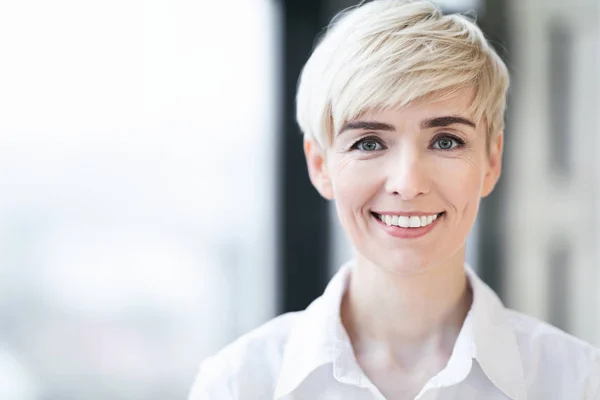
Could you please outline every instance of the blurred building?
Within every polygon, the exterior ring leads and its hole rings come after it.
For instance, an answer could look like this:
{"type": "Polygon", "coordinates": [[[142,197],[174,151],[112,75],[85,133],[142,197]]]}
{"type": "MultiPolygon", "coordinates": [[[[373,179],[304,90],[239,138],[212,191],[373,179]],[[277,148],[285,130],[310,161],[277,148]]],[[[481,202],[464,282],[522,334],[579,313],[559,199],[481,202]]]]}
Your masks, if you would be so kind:
{"type": "Polygon", "coordinates": [[[510,54],[513,83],[506,141],[508,148],[504,175],[506,194],[506,205],[496,211],[502,215],[502,229],[506,238],[506,255],[504,296],[509,305],[539,317],[600,346],[600,293],[599,214],[600,162],[596,152],[599,143],[600,85],[600,2],[592,0],[560,1],[509,1],[510,54]]]}

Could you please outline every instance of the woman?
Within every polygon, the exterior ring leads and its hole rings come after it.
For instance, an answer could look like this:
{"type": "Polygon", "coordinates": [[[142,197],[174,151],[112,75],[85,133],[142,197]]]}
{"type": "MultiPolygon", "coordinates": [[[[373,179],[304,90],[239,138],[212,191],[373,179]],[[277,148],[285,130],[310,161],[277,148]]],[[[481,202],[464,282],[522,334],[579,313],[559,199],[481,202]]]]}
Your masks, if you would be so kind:
{"type": "Polygon", "coordinates": [[[297,117],[305,137],[304,148],[311,181],[324,198],[335,201],[338,217],[356,252],[355,259],[340,269],[322,296],[302,312],[283,315],[241,338],[203,363],[190,399],[463,399],[600,399],[600,351],[536,319],[505,309],[498,298],[465,264],[465,242],[476,216],[480,200],[491,192],[500,176],[505,102],[508,80],[507,69],[474,23],[460,15],[443,15],[434,5],[421,1],[377,0],[352,9],[335,21],[308,61],[302,73],[297,96],[297,117]]]}

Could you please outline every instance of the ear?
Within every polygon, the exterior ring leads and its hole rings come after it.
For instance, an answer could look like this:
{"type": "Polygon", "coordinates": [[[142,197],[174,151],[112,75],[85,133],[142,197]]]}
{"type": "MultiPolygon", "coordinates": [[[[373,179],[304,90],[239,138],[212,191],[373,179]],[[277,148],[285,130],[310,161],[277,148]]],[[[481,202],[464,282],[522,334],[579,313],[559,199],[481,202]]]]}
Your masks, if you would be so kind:
{"type": "Polygon", "coordinates": [[[483,183],[481,196],[484,197],[488,196],[493,190],[501,175],[503,146],[503,131],[499,131],[490,137],[489,150],[487,160],[487,171],[483,183]]]}
{"type": "Polygon", "coordinates": [[[304,139],[304,151],[305,155],[310,179],[313,185],[324,198],[328,200],[333,200],[334,196],[333,193],[333,189],[326,163],[324,151],[319,144],[310,139],[304,139]]]}

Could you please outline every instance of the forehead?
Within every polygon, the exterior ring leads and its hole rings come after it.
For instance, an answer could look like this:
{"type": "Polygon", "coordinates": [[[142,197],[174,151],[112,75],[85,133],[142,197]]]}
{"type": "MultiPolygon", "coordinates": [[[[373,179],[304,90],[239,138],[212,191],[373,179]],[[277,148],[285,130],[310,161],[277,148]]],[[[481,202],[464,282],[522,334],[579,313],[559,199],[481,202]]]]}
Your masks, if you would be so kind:
{"type": "Polygon", "coordinates": [[[419,123],[425,119],[435,118],[449,116],[458,116],[469,119],[479,125],[474,119],[473,102],[475,91],[471,88],[464,88],[449,94],[444,94],[436,93],[424,96],[400,107],[390,108],[372,109],[366,110],[356,117],[348,119],[344,123],[356,120],[384,120],[389,122],[402,123],[419,123]]]}

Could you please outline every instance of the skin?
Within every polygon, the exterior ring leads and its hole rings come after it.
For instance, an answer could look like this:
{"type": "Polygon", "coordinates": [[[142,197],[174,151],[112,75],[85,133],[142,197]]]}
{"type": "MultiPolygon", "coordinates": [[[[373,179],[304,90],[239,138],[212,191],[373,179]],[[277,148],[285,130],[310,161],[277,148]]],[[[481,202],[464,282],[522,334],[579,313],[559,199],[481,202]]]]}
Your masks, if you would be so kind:
{"type": "Polygon", "coordinates": [[[464,270],[466,240],[474,222],[481,199],[490,194],[500,176],[503,141],[502,131],[486,135],[485,121],[475,121],[469,111],[474,88],[464,88],[451,98],[438,101],[427,97],[402,108],[365,113],[333,133],[331,143],[322,149],[313,140],[305,139],[304,148],[311,182],[324,198],[335,201],[338,217],[356,252],[356,262],[341,307],[342,321],[352,343],[357,360],[367,376],[387,399],[414,398],[429,379],[445,367],[472,301],[464,270]],[[416,238],[393,237],[373,214],[415,212],[420,215],[442,214],[428,233],[416,238]]]}

